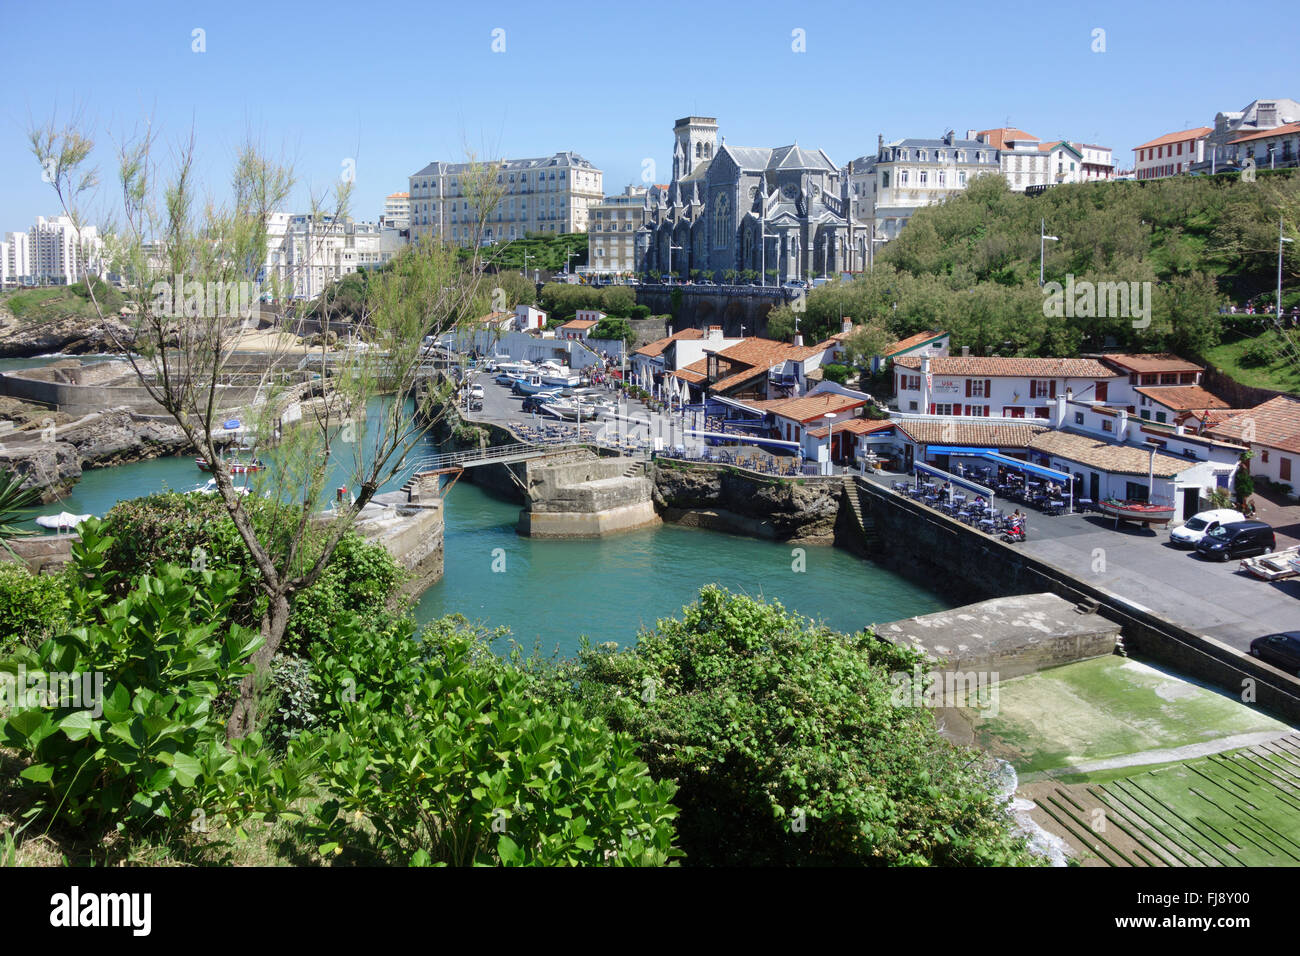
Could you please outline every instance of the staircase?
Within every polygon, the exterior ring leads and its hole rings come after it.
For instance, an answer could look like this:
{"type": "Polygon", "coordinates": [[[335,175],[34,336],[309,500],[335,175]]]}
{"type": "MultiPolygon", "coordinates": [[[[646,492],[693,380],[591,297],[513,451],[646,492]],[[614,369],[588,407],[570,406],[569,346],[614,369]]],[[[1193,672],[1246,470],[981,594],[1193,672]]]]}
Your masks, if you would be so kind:
{"type": "Polygon", "coordinates": [[[644,477],[645,469],[645,462],[638,460],[632,460],[628,466],[623,472],[622,477],[627,478],[640,477],[644,477]]]}
{"type": "Polygon", "coordinates": [[[882,540],[876,528],[875,522],[865,497],[866,493],[855,478],[847,477],[843,482],[844,498],[848,505],[854,525],[862,535],[868,551],[875,552],[882,548],[882,540]]]}

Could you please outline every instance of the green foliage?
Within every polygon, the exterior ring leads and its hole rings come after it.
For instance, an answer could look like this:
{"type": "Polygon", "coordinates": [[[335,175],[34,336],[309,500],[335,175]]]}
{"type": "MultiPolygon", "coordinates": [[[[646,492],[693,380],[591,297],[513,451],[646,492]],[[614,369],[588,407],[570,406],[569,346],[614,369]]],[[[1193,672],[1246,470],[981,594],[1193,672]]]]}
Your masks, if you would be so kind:
{"type": "Polygon", "coordinates": [[[85,281],[68,286],[60,286],[27,290],[14,293],[7,299],[6,304],[15,317],[28,322],[51,321],[68,318],[98,319],[99,313],[91,299],[91,289],[104,315],[111,316],[118,314],[124,305],[123,296],[117,289],[101,280],[92,278],[89,289],[85,281]]]}
{"type": "Polygon", "coordinates": [[[116,599],[108,586],[116,577],[104,562],[111,543],[97,521],[81,525],[82,542],[75,547],[77,626],[62,631],[34,650],[24,648],[0,663],[6,673],[44,674],[55,699],[20,701],[0,726],[0,740],[28,761],[14,785],[27,799],[29,817],[95,831],[209,828],[280,814],[299,794],[300,778],[293,762],[272,766],[256,735],[226,745],[223,722],[213,707],[221,690],[250,670],[249,660],[262,641],[256,632],[225,621],[240,584],[234,573],[196,572],[169,565],[137,579],[124,597],[116,599]]]}
{"type": "Polygon", "coordinates": [[[670,309],[673,317],[677,318],[681,313],[683,302],[683,293],[680,288],[674,287],[670,294],[670,309]]]}
{"type": "MultiPolygon", "coordinates": [[[[236,571],[240,585],[232,600],[232,619],[238,624],[251,626],[260,620],[265,602],[256,567],[219,497],[196,494],[163,493],[118,503],[104,518],[104,532],[114,540],[106,555],[107,566],[117,574],[116,596],[124,594],[133,575],[168,563],[236,571]]],[[[301,654],[309,641],[326,629],[338,614],[351,610],[367,616],[381,631],[391,621],[388,605],[403,578],[402,570],[382,546],[366,542],[352,531],[343,536],[330,562],[313,586],[293,595],[283,652],[301,654]]],[[[280,519],[270,503],[250,495],[243,503],[263,541],[279,544],[294,526],[280,519]]],[[[315,560],[323,536],[309,530],[303,562],[315,560]]]]}
{"type": "Polygon", "coordinates": [[[384,640],[345,621],[317,644],[315,666],[336,731],[322,736],[321,782],[331,795],[319,811],[323,854],[335,853],[353,835],[352,826],[363,821],[375,830],[375,845],[383,860],[414,865],[662,865],[678,854],[674,847],[672,784],[655,782],[636,755],[634,741],[585,716],[573,702],[550,703],[534,695],[531,675],[493,656],[457,624],[444,622],[427,630],[422,643],[412,635],[384,640]]]}
{"type": "Polygon", "coordinates": [[[636,340],[636,335],[627,319],[607,317],[592,327],[589,333],[589,338],[605,340],[620,340],[629,346],[636,340]]]}
{"type": "MultiPolygon", "coordinates": [[[[588,237],[586,233],[529,233],[523,239],[504,242],[479,251],[487,265],[499,271],[522,271],[525,266],[525,252],[527,272],[531,276],[534,270],[551,273],[563,270],[567,261],[571,269],[587,264],[588,237]],[[577,257],[565,260],[569,252],[580,253],[577,257]]],[[[459,250],[458,255],[462,262],[468,262],[476,250],[466,248],[459,250]]]]}
{"type": "Polygon", "coordinates": [[[542,309],[548,312],[552,318],[561,320],[559,324],[572,320],[579,309],[593,309],[602,311],[612,317],[628,317],[636,307],[634,290],[628,286],[606,286],[602,287],[554,282],[544,285],[538,298],[542,309]]]}
{"type": "Polygon", "coordinates": [[[0,545],[11,554],[15,553],[7,541],[12,538],[31,535],[32,531],[15,527],[14,522],[27,519],[30,507],[40,501],[40,491],[36,488],[22,488],[25,479],[21,476],[10,472],[0,472],[0,545]]]}
{"type": "Polygon", "coordinates": [[[637,320],[644,319],[649,317],[651,313],[650,307],[645,305],[638,304],[633,306],[629,314],[629,318],[637,320]]]}
{"type": "Polygon", "coordinates": [[[1248,469],[1244,460],[1236,472],[1234,480],[1234,493],[1238,504],[1244,504],[1255,491],[1255,481],[1248,469]]]}
{"type": "Polygon", "coordinates": [[[1252,341],[1241,351],[1240,360],[1241,364],[1247,367],[1254,368],[1269,366],[1277,359],[1278,347],[1276,336],[1270,332],[1252,341]]]}
{"type": "Polygon", "coordinates": [[[486,276],[484,281],[488,289],[493,307],[504,304],[500,311],[513,311],[517,305],[535,305],[537,298],[537,286],[531,277],[527,277],[515,271],[506,270],[486,276]]]}
{"type": "Polygon", "coordinates": [[[851,369],[844,365],[833,363],[828,363],[822,367],[824,376],[828,380],[843,385],[848,379],[851,373],[851,369]]]}
{"type": "Polygon", "coordinates": [[[932,714],[923,707],[894,705],[890,672],[910,672],[916,656],[864,635],[847,638],[781,609],[708,586],[680,620],[663,620],[630,651],[585,648],[575,678],[588,709],[637,739],[654,776],[678,781],[679,831],[688,860],[697,864],[746,865],[961,865],[1022,864],[1032,861],[973,752],[952,746],[938,733],[932,714]]]}
{"type": "Polygon", "coordinates": [[[0,654],[11,652],[19,643],[31,647],[38,646],[54,632],[66,624],[69,605],[66,583],[63,575],[33,575],[20,563],[0,562],[0,654]]]}

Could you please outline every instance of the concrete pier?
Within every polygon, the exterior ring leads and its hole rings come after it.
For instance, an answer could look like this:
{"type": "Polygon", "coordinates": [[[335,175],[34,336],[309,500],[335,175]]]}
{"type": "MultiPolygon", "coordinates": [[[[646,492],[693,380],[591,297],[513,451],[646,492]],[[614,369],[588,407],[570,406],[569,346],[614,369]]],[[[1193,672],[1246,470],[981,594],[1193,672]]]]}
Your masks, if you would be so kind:
{"type": "Polygon", "coordinates": [[[519,529],[521,534],[536,537],[592,537],[638,529],[661,523],[652,499],[653,483],[640,474],[644,466],[635,460],[621,457],[601,458],[594,456],[586,460],[553,465],[534,466],[527,469],[527,503],[520,516],[519,529]]]}

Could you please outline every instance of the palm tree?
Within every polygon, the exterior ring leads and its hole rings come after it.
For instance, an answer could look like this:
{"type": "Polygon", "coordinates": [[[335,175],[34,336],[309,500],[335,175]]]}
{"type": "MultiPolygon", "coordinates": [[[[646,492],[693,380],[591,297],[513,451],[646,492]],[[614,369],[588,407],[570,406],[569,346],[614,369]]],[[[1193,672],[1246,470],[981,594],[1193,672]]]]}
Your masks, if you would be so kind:
{"type": "Polygon", "coordinates": [[[0,472],[0,545],[14,557],[19,557],[9,544],[9,539],[35,534],[31,530],[16,528],[13,523],[22,520],[26,517],[23,511],[40,501],[40,493],[37,488],[22,488],[23,477],[10,472],[0,472]]]}

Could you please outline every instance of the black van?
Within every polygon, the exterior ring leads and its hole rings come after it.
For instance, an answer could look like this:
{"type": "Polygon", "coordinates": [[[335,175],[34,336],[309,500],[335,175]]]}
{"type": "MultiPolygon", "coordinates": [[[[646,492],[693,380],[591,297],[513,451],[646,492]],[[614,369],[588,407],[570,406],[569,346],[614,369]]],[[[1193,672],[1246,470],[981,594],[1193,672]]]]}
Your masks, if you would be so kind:
{"type": "Polygon", "coordinates": [[[1200,556],[1225,561],[1231,558],[1252,556],[1272,552],[1275,547],[1275,536],[1272,528],[1263,522],[1246,520],[1224,524],[1207,533],[1195,546],[1200,556]]]}

